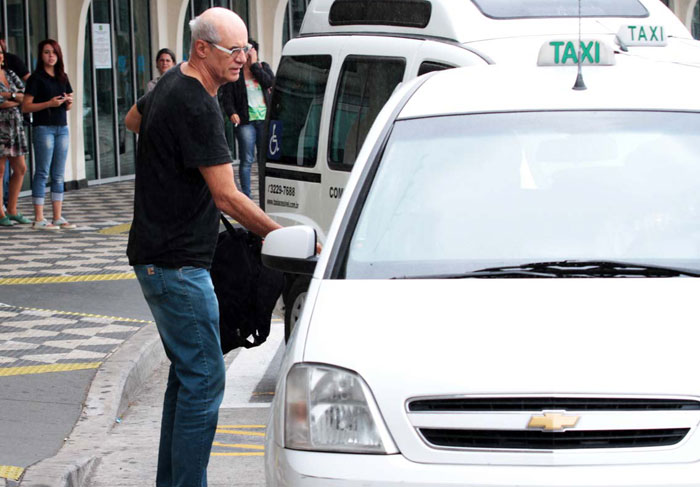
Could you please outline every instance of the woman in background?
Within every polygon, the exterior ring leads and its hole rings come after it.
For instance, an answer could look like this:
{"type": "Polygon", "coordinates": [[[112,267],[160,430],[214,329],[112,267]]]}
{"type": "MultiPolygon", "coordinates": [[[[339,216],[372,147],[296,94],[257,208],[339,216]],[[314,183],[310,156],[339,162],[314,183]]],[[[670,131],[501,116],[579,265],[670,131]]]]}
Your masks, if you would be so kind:
{"type": "Polygon", "coordinates": [[[242,70],[238,80],[227,84],[222,87],[222,102],[226,115],[235,127],[236,138],[238,142],[240,163],[239,176],[241,191],[251,198],[251,167],[255,158],[256,147],[261,151],[264,123],[270,101],[270,89],[274,82],[274,73],[268,63],[258,61],[258,44],[253,38],[247,41],[252,46],[247,55],[247,61],[242,70]]]}
{"type": "Polygon", "coordinates": [[[164,49],[159,50],[156,57],[156,66],[159,72],[159,76],[151,80],[147,84],[147,92],[149,92],[153,89],[164,73],[174,66],[175,66],[176,62],[175,55],[173,51],[167,48],[162,48],[164,49]]]}
{"type": "Polygon", "coordinates": [[[32,196],[35,212],[35,220],[33,224],[35,228],[52,230],[76,228],[74,224],[69,223],[62,215],[64,195],[64,175],[69,142],[69,131],[67,123],[67,112],[71,107],[73,102],[71,85],[65,72],[61,48],[55,40],[48,39],[39,43],[38,50],[39,56],[35,70],[27,81],[22,109],[26,113],[33,112],[33,145],[35,153],[35,172],[32,187],[32,196]],[[46,220],[44,213],[45,191],[50,172],[51,178],[51,195],[53,218],[51,223],[46,220]]]}
{"type": "MultiPolygon", "coordinates": [[[[27,140],[23,125],[23,119],[19,108],[24,96],[24,84],[17,74],[5,67],[5,57],[6,51],[4,41],[0,46],[0,177],[4,174],[6,162],[9,158],[9,163],[12,169],[12,174],[9,184],[9,195],[6,213],[0,204],[0,226],[11,226],[17,223],[26,224],[31,222],[20,213],[17,208],[18,199],[26,169],[24,154],[28,153],[27,140]]],[[[3,199],[3,187],[0,183],[0,203],[3,199]]]]}

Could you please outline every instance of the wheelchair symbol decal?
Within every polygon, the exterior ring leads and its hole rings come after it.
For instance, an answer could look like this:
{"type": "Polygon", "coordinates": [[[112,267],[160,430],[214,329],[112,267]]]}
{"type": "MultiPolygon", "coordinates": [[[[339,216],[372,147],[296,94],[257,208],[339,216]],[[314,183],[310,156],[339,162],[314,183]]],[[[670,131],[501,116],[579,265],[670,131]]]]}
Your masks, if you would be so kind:
{"type": "Polygon", "coordinates": [[[279,160],[281,156],[281,150],[280,139],[282,131],[282,121],[271,121],[270,125],[268,143],[268,158],[272,160],[279,160]]]}

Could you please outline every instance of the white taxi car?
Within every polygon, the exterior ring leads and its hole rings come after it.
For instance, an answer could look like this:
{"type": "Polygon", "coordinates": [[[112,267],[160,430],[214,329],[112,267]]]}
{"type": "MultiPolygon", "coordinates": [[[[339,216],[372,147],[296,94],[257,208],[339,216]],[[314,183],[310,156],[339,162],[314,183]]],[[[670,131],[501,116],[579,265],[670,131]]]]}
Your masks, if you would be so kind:
{"type": "MultiPolygon", "coordinates": [[[[666,62],[648,62],[605,51],[606,66],[583,66],[577,83],[577,66],[514,68],[499,66],[461,68],[428,75],[402,86],[379,115],[361,151],[319,261],[314,258],[315,238],[312,228],[300,226],[273,231],[264,242],[263,257],[268,265],[294,272],[315,270],[302,315],[290,338],[272,408],[266,444],[266,477],[268,486],[700,486],[700,382],[698,378],[700,254],[700,69],[666,62]]],[[[558,40],[542,49],[565,48],[567,40],[558,40]]],[[[597,46],[584,41],[591,59],[597,46]]],[[[546,51],[539,62],[548,65],[546,51]]]]}

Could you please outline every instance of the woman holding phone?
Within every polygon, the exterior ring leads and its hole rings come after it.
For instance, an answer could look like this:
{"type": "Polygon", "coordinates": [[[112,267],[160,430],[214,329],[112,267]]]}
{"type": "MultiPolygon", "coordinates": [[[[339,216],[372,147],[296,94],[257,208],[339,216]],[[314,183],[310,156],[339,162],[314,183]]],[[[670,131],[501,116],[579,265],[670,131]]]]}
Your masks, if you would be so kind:
{"type": "Polygon", "coordinates": [[[40,54],[35,70],[27,81],[21,110],[26,113],[33,112],[33,135],[32,140],[35,153],[35,172],[32,184],[32,197],[35,213],[34,228],[51,230],[76,228],[62,216],[62,210],[64,195],[64,176],[69,140],[69,132],[67,124],[67,111],[72,107],[72,88],[65,72],[61,48],[55,40],[47,39],[39,43],[38,50],[40,54]],[[51,175],[51,195],[53,219],[50,223],[44,216],[44,206],[46,187],[49,174],[51,175]]]}

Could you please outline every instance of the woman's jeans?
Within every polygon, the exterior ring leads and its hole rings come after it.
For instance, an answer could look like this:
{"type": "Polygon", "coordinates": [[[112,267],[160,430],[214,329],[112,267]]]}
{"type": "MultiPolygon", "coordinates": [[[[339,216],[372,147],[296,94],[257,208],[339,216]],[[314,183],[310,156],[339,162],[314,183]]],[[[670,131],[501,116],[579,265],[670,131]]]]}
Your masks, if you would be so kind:
{"type": "Polygon", "coordinates": [[[155,320],[166,354],[171,362],[163,408],[156,483],[156,487],[207,487],[206,471],[218,420],[218,410],[223,397],[225,381],[225,366],[220,344],[218,303],[208,269],[184,267],[178,269],[164,268],[152,265],[135,265],[134,270],[144,295],[155,320]]]}
{"type": "Polygon", "coordinates": [[[239,156],[240,160],[239,177],[242,192],[251,198],[251,167],[255,159],[255,150],[257,145],[259,153],[262,141],[264,124],[263,120],[257,121],[252,121],[247,124],[239,125],[236,130],[236,136],[239,147],[239,156]]]}
{"type": "Polygon", "coordinates": [[[33,127],[32,134],[33,145],[35,153],[35,171],[32,186],[32,196],[33,204],[43,206],[45,198],[46,185],[50,172],[51,180],[51,201],[63,201],[64,193],[64,182],[65,166],[69,144],[69,131],[68,126],[46,126],[40,125],[33,127]]]}

